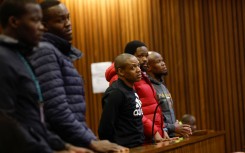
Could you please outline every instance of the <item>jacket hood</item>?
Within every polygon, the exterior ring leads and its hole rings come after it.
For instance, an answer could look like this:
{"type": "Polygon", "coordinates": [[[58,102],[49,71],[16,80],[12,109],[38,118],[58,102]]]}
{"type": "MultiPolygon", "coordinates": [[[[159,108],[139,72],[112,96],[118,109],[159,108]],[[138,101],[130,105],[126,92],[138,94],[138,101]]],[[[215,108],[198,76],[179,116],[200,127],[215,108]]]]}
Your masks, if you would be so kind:
{"type": "Polygon", "coordinates": [[[4,44],[4,45],[9,47],[12,48],[12,47],[14,48],[18,48],[18,52],[19,50],[22,54],[26,54],[31,53],[32,49],[33,51],[33,47],[31,47],[13,38],[3,34],[1,34],[0,37],[0,44],[4,44]]]}
{"type": "Polygon", "coordinates": [[[151,82],[152,83],[158,85],[162,84],[163,80],[159,81],[154,79],[154,78],[149,75],[148,76],[148,77],[151,82]]]}
{"type": "Polygon", "coordinates": [[[109,83],[113,77],[117,75],[116,72],[116,71],[114,67],[114,63],[112,63],[112,65],[108,68],[107,69],[105,73],[105,74],[106,79],[109,83]]]}
{"type": "Polygon", "coordinates": [[[73,61],[82,57],[82,52],[76,48],[71,45],[71,43],[66,40],[51,33],[47,33],[49,32],[45,33],[44,34],[41,41],[46,42],[48,42],[52,44],[60,51],[65,55],[69,57],[73,61]]]}
{"type": "Polygon", "coordinates": [[[114,67],[114,63],[106,70],[105,75],[107,81],[108,81],[110,85],[119,78],[118,77],[118,76],[114,67]]]}

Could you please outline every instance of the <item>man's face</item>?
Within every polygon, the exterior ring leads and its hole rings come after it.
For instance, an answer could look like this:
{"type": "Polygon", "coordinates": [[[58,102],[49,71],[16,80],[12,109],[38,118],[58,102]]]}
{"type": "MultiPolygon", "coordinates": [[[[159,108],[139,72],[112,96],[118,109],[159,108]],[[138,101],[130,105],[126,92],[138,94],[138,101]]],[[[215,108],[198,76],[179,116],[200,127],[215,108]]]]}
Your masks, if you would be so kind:
{"type": "Polygon", "coordinates": [[[148,63],[149,65],[149,67],[152,73],[158,75],[167,75],[168,71],[164,61],[163,60],[162,56],[160,54],[156,54],[154,57],[154,59],[153,59],[148,63]]]}
{"type": "Polygon", "coordinates": [[[148,57],[148,49],[144,46],[140,47],[138,47],[134,55],[135,56],[136,56],[139,61],[141,70],[144,71],[148,70],[147,69],[148,57]]]}
{"type": "Polygon", "coordinates": [[[125,66],[121,71],[123,76],[125,79],[126,80],[131,83],[133,83],[141,80],[141,70],[139,66],[139,62],[137,58],[136,57],[132,57],[132,58],[127,59],[125,66]]]}
{"type": "Polygon", "coordinates": [[[67,9],[64,4],[60,4],[55,6],[54,6],[48,9],[48,12],[47,21],[44,21],[44,25],[48,32],[52,33],[68,41],[71,41],[72,39],[72,29],[70,20],[69,13],[67,9]]]}
{"type": "Polygon", "coordinates": [[[39,42],[43,32],[44,28],[41,22],[42,18],[42,14],[40,6],[38,4],[30,3],[28,4],[26,4],[26,13],[17,19],[18,23],[17,30],[16,28],[17,34],[17,39],[22,42],[33,47],[38,45],[39,42]]]}

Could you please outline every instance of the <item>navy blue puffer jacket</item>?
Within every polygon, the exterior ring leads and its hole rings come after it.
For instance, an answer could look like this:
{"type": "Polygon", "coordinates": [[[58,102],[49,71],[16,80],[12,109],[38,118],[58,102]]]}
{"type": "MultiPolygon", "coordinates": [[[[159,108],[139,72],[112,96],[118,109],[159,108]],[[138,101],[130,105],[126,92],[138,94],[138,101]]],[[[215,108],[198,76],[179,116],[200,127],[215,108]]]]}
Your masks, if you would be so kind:
{"type": "Polygon", "coordinates": [[[81,57],[81,52],[73,47],[72,47],[70,43],[65,40],[50,33],[45,33],[39,47],[38,47],[30,57],[30,62],[34,69],[39,81],[44,100],[44,108],[46,119],[52,131],[56,133],[64,140],[74,145],[79,146],[87,147],[92,140],[96,139],[96,138],[92,131],[88,128],[85,122],[85,104],[83,82],[79,74],[73,65],[72,61],[81,57]]]}

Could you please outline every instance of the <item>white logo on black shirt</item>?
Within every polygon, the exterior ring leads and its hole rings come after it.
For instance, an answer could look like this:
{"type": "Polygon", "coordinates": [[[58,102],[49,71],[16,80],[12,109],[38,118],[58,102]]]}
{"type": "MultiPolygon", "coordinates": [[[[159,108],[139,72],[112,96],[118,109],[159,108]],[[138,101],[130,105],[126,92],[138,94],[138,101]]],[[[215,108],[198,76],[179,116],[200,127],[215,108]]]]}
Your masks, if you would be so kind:
{"type": "Polygon", "coordinates": [[[141,109],[142,103],[139,98],[137,94],[138,93],[135,93],[136,99],[135,98],[136,108],[133,113],[134,116],[142,116],[143,114],[142,107],[141,109]]]}

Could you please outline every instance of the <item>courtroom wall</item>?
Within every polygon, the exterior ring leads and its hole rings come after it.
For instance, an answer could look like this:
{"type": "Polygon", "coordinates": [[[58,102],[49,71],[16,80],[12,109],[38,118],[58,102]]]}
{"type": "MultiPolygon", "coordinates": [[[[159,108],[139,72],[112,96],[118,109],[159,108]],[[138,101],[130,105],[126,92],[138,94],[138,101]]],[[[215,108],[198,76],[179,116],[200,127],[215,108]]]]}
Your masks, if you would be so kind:
{"type": "Polygon", "coordinates": [[[169,74],[166,78],[166,83],[173,97],[175,110],[178,120],[185,113],[196,115],[198,128],[203,129],[226,130],[226,148],[227,152],[240,150],[245,143],[245,124],[245,45],[245,0],[88,0],[60,0],[66,4],[71,13],[71,17],[74,31],[73,35],[74,39],[73,44],[84,52],[83,58],[75,63],[78,70],[85,80],[85,84],[87,112],[87,123],[96,134],[101,112],[101,100],[102,94],[93,94],[92,91],[90,64],[95,62],[112,61],[115,56],[123,52],[124,47],[127,42],[136,39],[143,41],[147,44],[149,49],[158,51],[163,55],[169,70],[169,74]]]}

